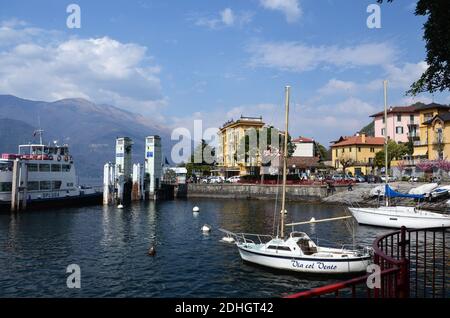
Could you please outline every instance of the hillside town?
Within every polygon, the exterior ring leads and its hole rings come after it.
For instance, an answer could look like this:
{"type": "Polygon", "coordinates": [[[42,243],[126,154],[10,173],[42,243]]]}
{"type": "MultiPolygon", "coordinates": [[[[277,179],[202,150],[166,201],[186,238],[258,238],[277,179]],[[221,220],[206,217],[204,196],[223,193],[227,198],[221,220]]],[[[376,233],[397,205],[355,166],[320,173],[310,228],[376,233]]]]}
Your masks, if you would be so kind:
{"type": "MultiPolygon", "coordinates": [[[[390,180],[405,181],[431,181],[435,179],[447,178],[450,170],[450,163],[447,159],[450,154],[450,105],[416,103],[408,106],[391,106],[387,111],[387,131],[385,131],[384,111],[373,114],[369,118],[372,122],[363,129],[350,136],[340,136],[331,141],[328,148],[316,141],[313,136],[304,136],[292,137],[290,141],[293,149],[288,158],[287,164],[291,180],[321,180],[328,178],[358,182],[376,182],[384,178],[385,170],[384,152],[385,142],[385,135],[387,135],[389,156],[388,169],[390,180]]],[[[241,142],[252,128],[258,131],[272,127],[269,123],[265,123],[262,117],[242,117],[226,122],[220,129],[216,160],[209,169],[197,170],[193,167],[188,174],[191,179],[198,178],[205,182],[247,182],[251,180],[270,180],[270,175],[278,175],[281,165],[273,160],[269,165],[262,163],[260,151],[253,159],[249,156],[239,159],[236,155],[241,142]]]]}

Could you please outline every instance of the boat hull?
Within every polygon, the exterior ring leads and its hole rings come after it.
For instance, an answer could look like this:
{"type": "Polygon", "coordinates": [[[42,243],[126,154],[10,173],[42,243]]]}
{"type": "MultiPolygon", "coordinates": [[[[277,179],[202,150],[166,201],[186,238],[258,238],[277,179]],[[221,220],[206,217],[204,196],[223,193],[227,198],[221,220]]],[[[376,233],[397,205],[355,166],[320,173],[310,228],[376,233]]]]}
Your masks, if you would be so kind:
{"type": "Polygon", "coordinates": [[[410,211],[410,215],[407,215],[401,208],[397,213],[394,209],[383,212],[377,208],[349,208],[350,211],[359,224],[369,225],[382,227],[395,228],[401,228],[403,225],[407,228],[427,228],[450,227],[450,217],[441,216],[436,213],[426,212],[419,213],[414,213],[414,209],[410,211]],[[423,213],[429,214],[426,217],[423,213]]]}
{"type": "Polygon", "coordinates": [[[325,274],[336,274],[355,273],[366,272],[368,264],[371,264],[371,257],[369,256],[344,260],[345,259],[338,259],[332,260],[324,258],[316,259],[305,257],[297,257],[278,255],[271,255],[257,252],[238,246],[239,251],[241,258],[245,261],[259,265],[277,269],[304,273],[325,274]]]}
{"type": "MultiPolygon", "coordinates": [[[[27,209],[44,209],[54,207],[64,207],[81,206],[94,205],[101,204],[103,195],[99,192],[90,194],[86,194],[77,196],[64,197],[58,198],[42,199],[30,200],[27,203],[27,209]]],[[[11,207],[11,201],[0,201],[0,212],[10,211],[11,207]]]]}

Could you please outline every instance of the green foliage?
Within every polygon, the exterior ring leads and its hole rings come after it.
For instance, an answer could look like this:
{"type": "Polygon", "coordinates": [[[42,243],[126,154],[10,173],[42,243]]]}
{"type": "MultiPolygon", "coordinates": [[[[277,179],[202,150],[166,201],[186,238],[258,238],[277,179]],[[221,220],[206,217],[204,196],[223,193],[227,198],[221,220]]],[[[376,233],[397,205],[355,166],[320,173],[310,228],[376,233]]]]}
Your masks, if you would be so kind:
{"type": "MultiPolygon", "coordinates": [[[[424,92],[432,92],[450,90],[450,1],[446,0],[419,0],[416,6],[415,15],[420,16],[427,16],[427,20],[424,24],[423,28],[424,32],[423,38],[426,44],[426,49],[427,55],[425,60],[429,66],[427,70],[421,75],[420,79],[413,83],[407,94],[414,95],[424,92]]],[[[380,4],[384,0],[378,0],[380,4]]],[[[392,0],[387,1],[392,3],[392,0]]]]}
{"type": "Polygon", "coordinates": [[[365,134],[368,136],[373,136],[375,135],[374,126],[374,121],[373,121],[367,125],[360,130],[360,134],[364,133],[365,134]]]}
{"type": "Polygon", "coordinates": [[[210,175],[210,173],[215,164],[215,148],[210,146],[206,141],[202,139],[201,143],[195,148],[194,152],[191,156],[190,160],[185,166],[187,170],[187,175],[188,177],[192,176],[194,171],[199,174],[203,176],[210,175]],[[212,154],[210,155],[214,158],[207,158],[208,154],[212,154]],[[210,159],[213,159],[212,163],[210,159]]]}
{"type": "Polygon", "coordinates": [[[320,143],[316,143],[317,151],[316,149],[317,153],[321,160],[327,160],[329,156],[329,152],[327,148],[321,144],[320,143]]]}
{"type": "MultiPolygon", "coordinates": [[[[389,139],[387,149],[388,147],[388,169],[389,169],[391,165],[390,165],[392,160],[401,160],[404,155],[408,154],[408,146],[405,144],[401,144],[403,143],[398,144],[394,141],[390,140],[389,139]]],[[[375,154],[375,166],[380,167],[384,167],[385,165],[385,154],[384,149],[375,154]]]]}

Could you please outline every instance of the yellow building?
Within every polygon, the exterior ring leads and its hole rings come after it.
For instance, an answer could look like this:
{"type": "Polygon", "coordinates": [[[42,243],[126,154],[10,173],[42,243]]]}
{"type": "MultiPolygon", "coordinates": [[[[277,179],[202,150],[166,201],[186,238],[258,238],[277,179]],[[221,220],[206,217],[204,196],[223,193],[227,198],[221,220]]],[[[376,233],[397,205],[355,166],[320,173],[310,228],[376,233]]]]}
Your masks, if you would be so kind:
{"type": "Polygon", "coordinates": [[[419,106],[417,110],[419,113],[419,140],[414,141],[414,148],[413,159],[417,160],[424,159],[430,159],[430,160],[450,158],[450,131],[447,127],[450,114],[449,112],[450,106],[433,103],[432,104],[419,106]]]}
{"type": "Polygon", "coordinates": [[[255,173],[255,169],[259,168],[261,164],[259,158],[251,160],[244,158],[240,158],[237,154],[239,146],[247,131],[251,129],[259,130],[265,126],[264,122],[262,121],[262,117],[245,117],[241,116],[238,120],[225,123],[219,132],[219,137],[217,159],[219,171],[222,176],[229,177],[235,175],[246,175],[255,173]]]}
{"type": "Polygon", "coordinates": [[[345,172],[355,175],[362,174],[367,175],[373,172],[375,154],[384,148],[384,138],[380,137],[372,137],[362,134],[360,135],[346,137],[342,137],[331,146],[332,152],[332,161],[336,170],[343,172],[345,166],[345,172]]]}

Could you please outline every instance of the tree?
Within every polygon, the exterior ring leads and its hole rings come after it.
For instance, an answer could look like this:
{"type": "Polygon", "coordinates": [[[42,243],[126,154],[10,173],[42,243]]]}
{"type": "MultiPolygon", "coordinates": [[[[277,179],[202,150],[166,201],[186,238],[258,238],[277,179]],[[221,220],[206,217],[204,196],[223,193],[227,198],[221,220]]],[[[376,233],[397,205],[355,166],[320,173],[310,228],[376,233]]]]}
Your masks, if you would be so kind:
{"type": "MultiPolygon", "coordinates": [[[[388,147],[388,170],[391,166],[391,161],[394,160],[401,160],[403,156],[407,154],[408,152],[408,148],[406,144],[401,144],[403,143],[398,144],[394,141],[389,139],[387,149],[388,147]]],[[[384,167],[385,165],[385,154],[384,149],[375,154],[375,166],[380,167],[384,167]]]]}
{"type": "Polygon", "coordinates": [[[343,174],[345,174],[347,168],[351,166],[352,166],[354,161],[349,156],[343,155],[339,158],[339,162],[343,169],[343,174]]]}
{"type": "Polygon", "coordinates": [[[322,160],[326,160],[328,157],[328,151],[326,147],[319,143],[316,143],[316,150],[317,154],[320,158],[322,160]]]}
{"type": "Polygon", "coordinates": [[[210,146],[206,141],[202,139],[200,144],[195,148],[194,152],[191,156],[190,161],[185,165],[187,172],[188,177],[192,176],[193,172],[195,171],[199,172],[203,175],[209,175],[212,168],[215,164],[215,148],[210,146]]]}
{"type": "MultiPolygon", "coordinates": [[[[428,92],[432,93],[439,91],[450,90],[450,1],[446,0],[419,0],[416,6],[415,15],[420,16],[428,16],[427,20],[424,24],[424,33],[423,38],[426,43],[426,49],[427,53],[426,60],[428,67],[418,80],[412,84],[410,90],[406,93],[410,95],[415,95],[422,92],[428,92]]],[[[378,0],[379,3],[383,3],[383,0],[378,0]]],[[[389,0],[386,2],[391,2],[394,0],[389,0]]]]}

